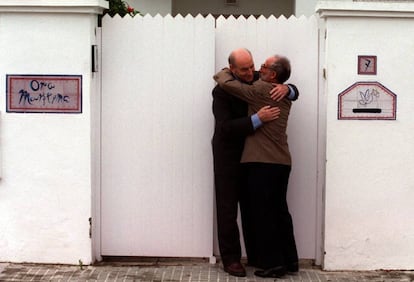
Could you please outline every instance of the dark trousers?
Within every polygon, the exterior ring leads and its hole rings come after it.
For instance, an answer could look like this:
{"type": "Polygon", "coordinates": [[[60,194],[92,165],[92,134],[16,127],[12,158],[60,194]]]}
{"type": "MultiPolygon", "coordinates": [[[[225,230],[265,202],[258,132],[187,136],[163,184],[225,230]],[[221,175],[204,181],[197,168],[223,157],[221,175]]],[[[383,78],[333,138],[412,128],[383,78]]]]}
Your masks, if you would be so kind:
{"type": "Polygon", "coordinates": [[[248,200],[245,211],[245,218],[244,231],[247,237],[249,249],[247,252],[249,263],[254,266],[265,269],[273,267],[287,265],[298,261],[298,258],[294,234],[292,218],[289,212],[286,198],[288,183],[291,167],[286,165],[262,163],[247,163],[247,167],[248,183],[246,196],[248,200]]]}
{"type": "Polygon", "coordinates": [[[224,265],[227,265],[233,262],[240,261],[241,255],[240,235],[237,222],[238,206],[243,189],[247,186],[247,177],[243,166],[239,164],[231,168],[215,174],[216,212],[217,210],[217,222],[218,238],[220,253],[224,265]]]}

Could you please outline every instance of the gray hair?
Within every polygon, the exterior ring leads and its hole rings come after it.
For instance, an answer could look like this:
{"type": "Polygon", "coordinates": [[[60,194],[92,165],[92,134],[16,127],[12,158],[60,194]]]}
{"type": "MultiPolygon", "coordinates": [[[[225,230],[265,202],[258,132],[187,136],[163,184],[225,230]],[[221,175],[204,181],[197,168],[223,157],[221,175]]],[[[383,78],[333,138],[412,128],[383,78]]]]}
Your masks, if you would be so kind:
{"type": "Polygon", "coordinates": [[[291,67],[290,62],[287,57],[279,55],[275,55],[273,56],[277,59],[276,60],[269,68],[273,70],[277,73],[277,79],[278,83],[283,83],[289,79],[291,72],[291,67]]]}

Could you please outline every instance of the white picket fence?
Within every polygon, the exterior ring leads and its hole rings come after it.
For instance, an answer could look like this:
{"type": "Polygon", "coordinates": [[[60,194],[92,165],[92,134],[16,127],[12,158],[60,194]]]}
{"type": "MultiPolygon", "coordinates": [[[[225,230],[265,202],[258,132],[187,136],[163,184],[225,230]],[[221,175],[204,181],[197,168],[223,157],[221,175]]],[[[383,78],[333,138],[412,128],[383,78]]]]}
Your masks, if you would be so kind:
{"type": "Polygon", "coordinates": [[[247,47],[252,51],[256,64],[260,65],[268,56],[278,53],[290,58],[293,70],[292,76],[289,81],[297,85],[301,93],[300,100],[294,103],[289,124],[289,140],[294,163],[291,178],[289,195],[290,207],[293,215],[300,256],[304,258],[316,258],[320,230],[319,203],[317,180],[318,71],[318,32],[317,21],[314,17],[290,18],[224,18],[181,16],[148,16],[131,18],[104,17],[102,31],[102,175],[101,204],[101,254],[110,256],[211,257],[213,253],[214,194],[211,145],[214,121],[211,109],[211,91],[214,86],[212,74],[227,64],[227,58],[231,50],[238,47],[247,47]]]}

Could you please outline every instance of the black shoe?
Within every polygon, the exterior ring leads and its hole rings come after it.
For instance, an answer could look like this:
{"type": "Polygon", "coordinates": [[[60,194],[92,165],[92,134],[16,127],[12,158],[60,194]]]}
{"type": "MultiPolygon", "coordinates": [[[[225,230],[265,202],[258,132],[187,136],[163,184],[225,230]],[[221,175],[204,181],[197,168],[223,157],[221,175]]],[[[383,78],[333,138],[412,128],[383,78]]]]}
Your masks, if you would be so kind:
{"type": "Polygon", "coordinates": [[[228,273],[233,276],[241,277],[245,277],[246,275],[246,271],[242,264],[239,262],[235,262],[228,264],[224,265],[224,271],[228,273]]]}
{"type": "Polygon", "coordinates": [[[295,273],[299,272],[299,263],[297,262],[291,262],[293,263],[289,263],[286,267],[287,271],[291,273],[295,273]]]}
{"type": "Polygon", "coordinates": [[[283,266],[279,266],[275,267],[263,270],[258,270],[254,272],[254,275],[265,278],[268,277],[275,278],[279,278],[285,275],[287,272],[286,268],[283,266]]]}

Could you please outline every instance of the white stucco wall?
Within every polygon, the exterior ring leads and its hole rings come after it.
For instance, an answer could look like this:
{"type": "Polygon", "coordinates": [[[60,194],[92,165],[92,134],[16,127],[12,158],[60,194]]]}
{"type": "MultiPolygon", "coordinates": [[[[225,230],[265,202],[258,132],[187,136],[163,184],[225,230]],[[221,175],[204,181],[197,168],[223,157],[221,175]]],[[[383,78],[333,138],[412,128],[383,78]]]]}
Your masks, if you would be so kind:
{"type": "Polygon", "coordinates": [[[414,118],[412,113],[414,106],[414,82],[411,76],[414,59],[414,42],[411,35],[414,33],[413,4],[379,3],[354,3],[333,5],[324,3],[320,11],[326,22],[326,89],[327,123],[325,229],[325,249],[324,268],[330,270],[414,269],[414,226],[412,222],[414,211],[414,175],[411,170],[414,165],[414,118]],[[338,120],[338,94],[357,81],[378,81],[397,95],[397,119],[388,121],[374,120],[338,120]],[[357,75],[357,59],[357,55],[377,55],[377,75],[357,75]]]}
{"type": "MultiPolygon", "coordinates": [[[[1,63],[0,78],[0,89],[1,131],[0,135],[2,176],[0,183],[0,261],[55,263],[77,264],[80,259],[84,264],[92,261],[91,242],[89,235],[89,219],[91,215],[91,136],[92,132],[91,123],[91,45],[95,43],[95,28],[97,21],[92,9],[80,14],[69,7],[57,7],[55,3],[48,7],[48,1],[42,1],[41,7],[35,7],[38,2],[28,0],[29,8],[20,0],[20,7],[12,7],[11,1],[0,1],[0,59],[1,63]],[[58,74],[81,75],[83,79],[82,114],[26,113],[6,113],[5,83],[7,74],[58,74]],[[39,8],[46,13],[35,13],[39,8]],[[71,9],[73,13],[65,13],[66,9],[71,9]]],[[[92,6],[99,1],[77,1],[73,4],[92,6]]],[[[62,6],[71,4],[62,0],[62,6]]],[[[80,11],[84,8],[76,7],[80,11]]]]}
{"type": "Polygon", "coordinates": [[[315,9],[317,1],[318,0],[295,0],[295,16],[298,17],[302,16],[303,15],[307,17],[311,16],[311,15],[315,14],[315,9]]]}

